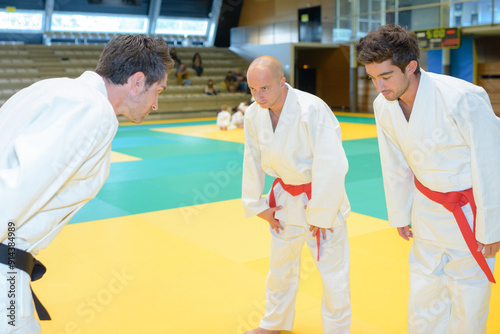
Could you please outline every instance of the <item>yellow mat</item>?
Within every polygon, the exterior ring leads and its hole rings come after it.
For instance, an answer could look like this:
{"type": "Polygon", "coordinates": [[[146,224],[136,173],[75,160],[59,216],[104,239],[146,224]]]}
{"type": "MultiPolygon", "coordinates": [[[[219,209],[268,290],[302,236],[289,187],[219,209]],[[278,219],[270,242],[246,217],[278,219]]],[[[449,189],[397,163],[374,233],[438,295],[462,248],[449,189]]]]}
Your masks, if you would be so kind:
{"type": "Polygon", "coordinates": [[[178,119],[165,120],[145,121],[144,121],[138,125],[138,124],[131,122],[120,122],[120,126],[138,126],[142,125],[161,124],[181,123],[186,122],[207,121],[217,120],[216,119],[216,117],[202,117],[198,118],[178,119]]]}
{"type": "Polygon", "coordinates": [[[227,130],[223,131],[218,128],[215,124],[211,124],[207,125],[187,126],[164,128],[160,128],[152,129],[150,130],[161,132],[178,134],[220,140],[236,142],[240,143],[244,143],[244,133],[243,129],[227,130]]]}
{"type": "MultiPolygon", "coordinates": [[[[43,250],[38,258],[49,267],[45,278],[33,283],[33,288],[50,311],[54,320],[42,323],[43,333],[120,334],[136,333],[209,334],[238,334],[257,326],[264,310],[265,282],[268,269],[270,237],[267,224],[258,218],[244,219],[240,200],[232,200],[187,208],[180,208],[92,222],[68,225],[47,249],[43,250]]],[[[348,220],[351,259],[352,333],[406,333],[407,276],[408,268],[407,260],[410,244],[401,239],[385,221],[353,213],[348,220]]],[[[321,282],[309,251],[304,248],[294,334],[321,334],[320,306],[321,302],[321,282]]],[[[494,285],[487,333],[500,333],[500,290],[494,285]]]]}
{"type": "MultiPolygon", "coordinates": [[[[172,133],[192,136],[212,139],[229,141],[233,142],[244,143],[244,133],[243,129],[239,129],[222,131],[214,124],[210,125],[186,126],[179,127],[161,128],[150,130],[168,133],[172,133]]],[[[351,140],[369,138],[373,138],[377,136],[376,131],[376,126],[369,124],[361,124],[341,122],[340,124],[342,132],[342,140],[351,140]]]]}
{"type": "MultiPolygon", "coordinates": [[[[265,282],[268,269],[270,236],[267,223],[257,218],[244,219],[240,200],[227,201],[90,222],[68,225],[47,249],[41,252],[38,258],[48,266],[48,272],[43,279],[33,283],[33,288],[51,313],[53,320],[42,324],[43,333],[53,334],[137,334],[239,334],[256,327],[264,313],[265,282]]],[[[408,286],[408,254],[411,244],[401,239],[385,221],[352,212],[348,220],[351,266],[352,333],[406,334],[406,310],[408,286]]],[[[321,334],[321,281],[309,251],[305,248],[302,255],[301,280],[297,301],[294,334],[321,334]]],[[[243,130],[221,131],[214,125],[198,125],[154,130],[242,143],[244,139],[243,130]]],[[[375,125],[341,123],[344,140],[376,137],[375,125]]],[[[491,300],[487,334],[500,333],[500,289],[494,284],[491,300]]],[[[113,152],[112,162],[141,160],[135,157],[113,152]]]]}
{"type": "Polygon", "coordinates": [[[134,161],[138,161],[143,159],[140,159],[140,158],[132,156],[117,152],[113,151],[111,151],[111,163],[121,162],[134,161]]]}

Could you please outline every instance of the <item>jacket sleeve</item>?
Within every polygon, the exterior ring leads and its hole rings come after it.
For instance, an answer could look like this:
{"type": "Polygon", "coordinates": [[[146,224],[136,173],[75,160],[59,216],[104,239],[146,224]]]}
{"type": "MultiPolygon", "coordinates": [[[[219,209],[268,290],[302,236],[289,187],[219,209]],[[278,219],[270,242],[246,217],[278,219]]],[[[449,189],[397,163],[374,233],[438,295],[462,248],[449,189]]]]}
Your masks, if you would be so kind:
{"type": "Polygon", "coordinates": [[[500,120],[494,113],[487,94],[482,88],[476,87],[476,91],[467,95],[456,114],[456,123],[462,135],[470,148],[472,184],[475,202],[477,207],[476,224],[476,239],[483,244],[489,244],[500,241],[500,176],[499,172],[500,164],[500,120]]]}
{"type": "Polygon", "coordinates": [[[258,139],[258,135],[255,130],[251,119],[245,117],[244,127],[245,139],[245,144],[243,166],[242,191],[242,200],[245,216],[246,217],[250,217],[258,214],[268,209],[269,207],[265,198],[262,197],[265,179],[265,174],[262,170],[261,165],[261,154],[258,139]]]}
{"type": "MultiPolygon", "coordinates": [[[[87,200],[90,193],[87,188],[93,186],[84,180],[93,177],[95,173],[102,173],[103,167],[106,179],[109,168],[109,146],[116,130],[116,125],[103,118],[96,120],[95,113],[89,111],[89,102],[81,101],[72,101],[62,98],[54,103],[57,107],[72,112],[56,113],[40,113],[42,116],[25,128],[22,133],[13,140],[12,151],[8,158],[8,167],[0,170],[0,216],[2,220],[0,224],[0,236],[3,240],[7,235],[7,221],[14,221],[17,230],[39,211],[44,210],[44,206],[51,201],[59,201],[58,206],[63,207],[68,205],[68,201],[78,202],[87,200]],[[93,159],[96,164],[95,168],[89,168],[89,175],[82,175],[80,180],[74,180],[75,173],[88,159],[93,159]],[[78,186],[71,194],[67,193],[63,196],[55,196],[59,193],[66,193],[68,187],[76,185],[78,181],[78,186]],[[99,151],[104,157],[98,156],[99,151]]],[[[45,105],[40,108],[55,108],[45,105]]],[[[97,192],[93,189],[94,197],[97,192]]]]}
{"type": "Polygon", "coordinates": [[[331,228],[333,225],[345,199],[345,176],[348,170],[348,162],[342,145],[340,125],[326,104],[322,104],[313,106],[318,109],[312,112],[306,123],[311,148],[313,153],[312,170],[312,196],[307,205],[306,212],[306,219],[308,224],[322,228],[331,228]]]}
{"type": "Polygon", "coordinates": [[[393,227],[404,227],[411,224],[411,212],[413,196],[415,189],[413,173],[408,165],[399,145],[394,138],[391,137],[380,122],[376,117],[377,134],[380,154],[384,188],[387,208],[389,225],[393,227]]]}

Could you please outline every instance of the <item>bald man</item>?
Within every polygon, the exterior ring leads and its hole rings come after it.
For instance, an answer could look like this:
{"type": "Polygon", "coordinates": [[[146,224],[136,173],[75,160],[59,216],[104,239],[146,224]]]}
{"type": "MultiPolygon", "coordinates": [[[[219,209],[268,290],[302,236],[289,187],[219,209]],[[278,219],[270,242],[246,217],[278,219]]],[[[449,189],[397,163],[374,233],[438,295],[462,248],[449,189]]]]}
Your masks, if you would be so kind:
{"type": "Polygon", "coordinates": [[[270,269],[266,284],[266,297],[265,314],[258,328],[246,334],[276,334],[283,330],[292,330],[295,310],[295,302],[299,281],[300,257],[303,246],[307,243],[322,278],[323,286],[322,321],[324,333],[349,333],[351,316],[349,278],[349,251],[345,221],[351,209],[345,192],[345,176],[349,166],[342,146],[340,126],[329,107],[319,98],[293,88],[287,84],[281,64],[276,58],[263,56],[253,60],[248,70],[248,84],[255,101],[245,112],[245,147],[243,173],[242,200],[246,217],[257,215],[269,223],[271,235],[270,269]],[[265,173],[275,178],[272,188],[267,197],[262,198],[265,173]]]}

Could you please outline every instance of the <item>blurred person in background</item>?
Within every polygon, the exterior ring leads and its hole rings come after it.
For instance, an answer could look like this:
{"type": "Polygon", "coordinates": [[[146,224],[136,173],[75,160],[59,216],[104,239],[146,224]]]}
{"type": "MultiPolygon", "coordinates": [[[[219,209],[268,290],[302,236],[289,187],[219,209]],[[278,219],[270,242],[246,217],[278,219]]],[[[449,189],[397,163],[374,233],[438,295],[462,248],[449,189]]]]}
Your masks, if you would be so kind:
{"type": "Polygon", "coordinates": [[[176,71],[177,83],[178,85],[189,86],[191,83],[190,76],[185,64],[181,63],[180,63],[176,71]]]}
{"type": "Polygon", "coordinates": [[[202,61],[201,57],[199,53],[195,53],[192,60],[192,67],[196,72],[197,76],[201,76],[203,73],[202,61]]]}
{"type": "Polygon", "coordinates": [[[210,95],[217,95],[218,91],[218,90],[214,83],[212,79],[209,79],[206,84],[204,90],[205,94],[210,95]]]}
{"type": "Polygon", "coordinates": [[[227,73],[224,81],[227,88],[228,92],[233,93],[237,91],[238,85],[236,78],[233,73],[232,71],[228,71],[227,73]]]}
{"type": "Polygon", "coordinates": [[[217,126],[218,126],[220,130],[227,130],[229,125],[230,125],[231,115],[229,111],[229,109],[227,105],[222,105],[222,106],[217,115],[217,126]]]}

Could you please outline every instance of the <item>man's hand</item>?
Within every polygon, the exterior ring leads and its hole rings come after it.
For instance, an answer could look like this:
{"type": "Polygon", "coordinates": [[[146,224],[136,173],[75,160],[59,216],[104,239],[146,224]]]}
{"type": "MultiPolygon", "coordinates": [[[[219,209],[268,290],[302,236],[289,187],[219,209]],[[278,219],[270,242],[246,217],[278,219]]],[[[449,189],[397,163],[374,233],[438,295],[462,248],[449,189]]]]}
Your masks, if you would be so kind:
{"type": "Polygon", "coordinates": [[[413,233],[412,233],[410,225],[403,227],[398,227],[397,229],[400,236],[404,239],[408,241],[409,241],[409,238],[413,238],[413,233]]]}
{"type": "Polygon", "coordinates": [[[484,249],[484,256],[487,257],[494,257],[499,250],[500,248],[500,242],[498,242],[490,244],[486,244],[486,245],[479,242],[476,243],[478,243],[478,247],[477,251],[480,252],[484,249]]]}
{"type": "MultiPolygon", "coordinates": [[[[315,237],[319,230],[319,233],[322,233],[323,237],[323,240],[326,240],[326,230],[328,230],[332,232],[332,233],[334,232],[333,228],[328,229],[322,228],[320,228],[316,226],[310,225],[309,230],[310,231],[312,232],[312,236],[315,237]]],[[[304,205],[304,209],[307,209],[307,205],[304,205]]]]}
{"type": "Polygon", "coordinates": [[[327,230],[333,233],[334,232],[333,228],[325,229],[327,228],[321,228],[314,226],[311,225],[309,229],[309,231],[312,231],[312,236],[315,237],[317,233],[322,233],[323,237],[323,240],[326,240],[326,230],[327,230]]]}
{"type": "Polygon", "coordinates": [[[275,211],[280,210],[282,209],[282,205],[278,207],[270,208],[258,214],[257,216],[267,221],[270,225],[272,229],[276,231],[279,235],[279,229],[283,230],[284,229],[279,222],[279,221],[274,218],[274,215],[275,211]]]}

